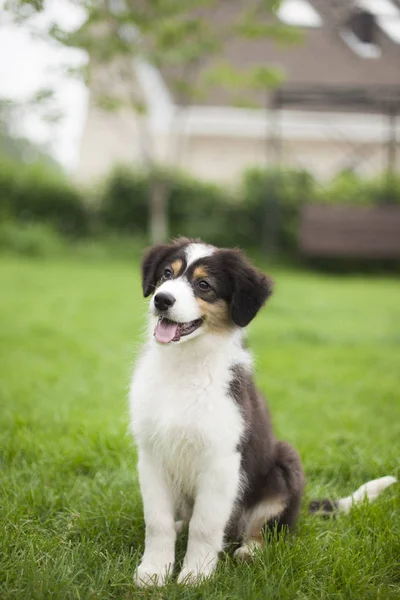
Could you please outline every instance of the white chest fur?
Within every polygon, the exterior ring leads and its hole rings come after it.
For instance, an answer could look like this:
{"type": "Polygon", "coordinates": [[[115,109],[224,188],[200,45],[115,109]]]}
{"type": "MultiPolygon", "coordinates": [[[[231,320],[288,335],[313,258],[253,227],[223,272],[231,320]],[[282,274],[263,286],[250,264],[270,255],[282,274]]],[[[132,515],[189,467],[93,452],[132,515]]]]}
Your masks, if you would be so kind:
{"type": "Polygon", "coordinates": [[[239,408],[229,395],[229,383],[232,377],[231,367],[235,364],[250,364],[249,354],[241,347],[240,337],[238,332],[227,336],[208,337],[175,347],[161,347],[152,341],[147,346],[135,369],[130,392],[131,426],[139,448],[151,453],[167,472],[175,487],[188,495],[193,496],[198,478],[211,461],[234,452],[243,432],[243,422],[239,408]]]}

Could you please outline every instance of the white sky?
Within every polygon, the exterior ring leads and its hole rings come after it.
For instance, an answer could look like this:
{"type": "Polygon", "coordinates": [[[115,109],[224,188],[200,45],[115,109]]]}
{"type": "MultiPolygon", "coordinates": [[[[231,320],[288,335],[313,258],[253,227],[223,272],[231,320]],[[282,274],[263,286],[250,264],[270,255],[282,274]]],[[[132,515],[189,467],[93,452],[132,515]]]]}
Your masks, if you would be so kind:
{"type": "MultiPolygon", "coordinates": [[[[48,87],[54,89],[56,96],[56,105],[64,117],[59,123],[51,125],[43,123],[33,109],[26,114],[19,125],[19,132],[34,141],[48,143],[50,152],[70,171],[78,165],[80,140],[86,116],[87,91],[83,83],[66,74],[66,68],[73,66],[78,66],[86,62],[86,54],[78,50],[65,48],[54,43],[46,42],[33,36],[27,26],[12,26],[0,7],[0,96],[21,100],[28,98],[39,88],[48,87]]],[[[82,11],[67,0],[48,0],[45,13],[36,18],[34,24],[38,32],[50,23],[55,22],[63,28],[75,28],[81,23],[84,16],[82,11]]]]}

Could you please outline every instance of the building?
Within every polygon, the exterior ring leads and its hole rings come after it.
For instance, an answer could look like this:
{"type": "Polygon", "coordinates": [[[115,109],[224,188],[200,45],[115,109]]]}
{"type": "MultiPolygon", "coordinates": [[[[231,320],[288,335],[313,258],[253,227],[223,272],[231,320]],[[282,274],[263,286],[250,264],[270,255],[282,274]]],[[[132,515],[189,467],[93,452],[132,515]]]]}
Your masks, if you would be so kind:
{"type": "MultiPolygon", "coordinates": [[[[277,17],[284,23],[300,28],[304,33],[304,40],[297,45],[280,46],[269,40],[250,41],[234,40],[226,44],[226,59],[239,68],[249,65],[273,65],[281,68],[286,77],[283,89],[328,89],[350,94],[349,102],[338,103],[326,93],[326,100],[320,107],[298,103],[275,105],[273,93],[254,94],[253,101],[255,108],[237,108],[227,90],[216,87],[200,102],[180,110],[168,84],[170,73],[161,72],[143,61],[135,63],[137,83],[150,108],[148,118],[154,137],[154,151],[160,163],[178,162],[179,166],[204,179],[232,183],[247,166],[270,164],[279,160],[281,164],[306,168],[323,180],[346,168],[351,168],[369,176],[381,172],[387,167],[388,146],[393,159],[399,127],[393,114],[388,119],[383,114],[386,110],[385,98],[400,87],[400,0],[283,0],[277,17]],[[369,96],[374,90],[384,92],[383,98],[378,97],[373,107],[353,101],[357,93],[369,96]],[[171,130],[178,131],[181,135],[170,137],[171,130]]],[[[78,179],[85,181],[102,176],[116,163],[135,164],[141,160],[143,140],[138,118],[130,112],[106,113],[89,100],[87,120],[82,140],[78,179]]],[[[235,5],[224,2],[212,19],[228,19],[235,5]]],[[[93,70],[90,88],[92,92],[104,73],[93,70]]],[[[398,154],[392,167],[400,169],[400,158],[398,154]]]]}

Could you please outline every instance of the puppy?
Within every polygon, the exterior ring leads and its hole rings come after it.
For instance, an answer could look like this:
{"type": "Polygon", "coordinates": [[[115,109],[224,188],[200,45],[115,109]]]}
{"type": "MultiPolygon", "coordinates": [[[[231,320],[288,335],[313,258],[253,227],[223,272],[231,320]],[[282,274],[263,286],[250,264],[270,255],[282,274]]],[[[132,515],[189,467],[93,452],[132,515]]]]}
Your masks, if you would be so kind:
{"type": "MultiPolygon", "coordinates": [[[[136,365],[130,389],[130,409],[131,429],[138,445],[138,469],[146,527],[145,552],[134,577],[137,586],[163,585],[174,569],[176,533],[183,523],[189,523],[188,547],[178,581],[193,584],[212,575],[225,542],[237,543],[236,558],[247,559],[262,545],[265,527],[292,528],[297,520],[304,487],[304,476],[300,456],[288,443],[275,438],[264,399],[254,385],[251,356],[244,343],[245,330],[272,293],[272,281],[251,265],[240,251],[217,248],[194,240],[179,239],[171,244],[155,246],[146,253],[142,266],[143,296],[151,296],[147,343],[136,365]]],[[[340,509],[340,501],[332,505],[323,501],[312,506],[312,511],[340,509]]]]}

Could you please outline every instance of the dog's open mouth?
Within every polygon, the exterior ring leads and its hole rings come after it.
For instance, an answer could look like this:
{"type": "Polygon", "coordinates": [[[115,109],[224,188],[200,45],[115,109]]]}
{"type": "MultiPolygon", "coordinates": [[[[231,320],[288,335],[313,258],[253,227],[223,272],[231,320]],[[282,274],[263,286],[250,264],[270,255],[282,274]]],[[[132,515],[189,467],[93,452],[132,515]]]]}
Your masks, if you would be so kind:
{"type": "Polygon", "coordinates": [[[154,331],[154,335],[157,341],[161,343],[177,342],[183,337],[192,333],[202,325],[203,321],[201,318],[185,323],[180,323],[172,321],[164,317],[160,317],[157,323],[154,331]]]}

